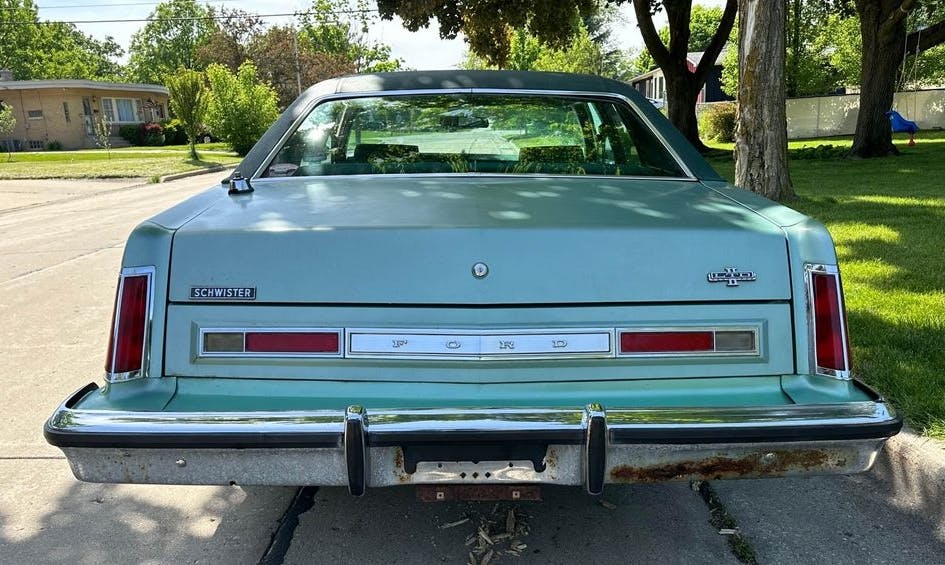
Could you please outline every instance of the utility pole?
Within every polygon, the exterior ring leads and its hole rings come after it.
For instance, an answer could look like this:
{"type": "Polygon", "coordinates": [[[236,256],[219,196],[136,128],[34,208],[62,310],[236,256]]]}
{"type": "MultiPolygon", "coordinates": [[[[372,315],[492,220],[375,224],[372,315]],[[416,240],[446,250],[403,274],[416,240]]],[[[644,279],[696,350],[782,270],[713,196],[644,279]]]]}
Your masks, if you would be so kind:
{"type": "Polygon", "coordinates": [[[295,67],[297,86],[297,94],[301,96],[302,90],[300,63],[298,47],[298,33],[293,26],[292,30],[294,49],[295,67]]]}

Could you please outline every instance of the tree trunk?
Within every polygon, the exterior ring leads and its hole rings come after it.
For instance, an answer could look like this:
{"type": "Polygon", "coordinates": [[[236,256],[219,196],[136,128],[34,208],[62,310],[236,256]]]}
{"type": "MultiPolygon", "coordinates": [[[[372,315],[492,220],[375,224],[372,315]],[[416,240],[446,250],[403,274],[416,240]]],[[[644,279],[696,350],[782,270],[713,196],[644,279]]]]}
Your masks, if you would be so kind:
{"type": "Polygon", "coordinates": [[[739,0],[739,80],[735,154],[736,158],[736,184],[774,200],[790,199],[795,197],[788,169],[785,100],[785,0],[739,0]]]}
{"type": "Polygon", "coordinates": [[[681,71],[673,66],[663,70],[667,89],[667,115],[671,123],[702,153],[709,149],[700,139],[696,111],[696,104],[702,85],[697,83],[696,76],[686,68],[681,71]]]}
{"type": "Polygon", "coordinates": [[[669,119],[699,151],[704,152],[708,149],[699,138],[695,107],[698,96],[730,34],[736,16],[737,0],[727,0],[721,22],[695,71],[689,69],[687,55],[690,32],[691,0],[664,1],[662,5],[666,12],[670,33],[670,45],[663,45],[652,19],[650,0],[633,0],[638,25],[648,51],[663,72],[666,83],[669,119]]]}
{"type": "Polygon", "coordinates": [[[906,29],[905,25],[906,19],[903,10],[909,8],[903,0],[857,0],[863,46],[861,56],[861,85],[858,115],[851,154],[863,158],[898,155],[899,151],[892,142],[890,122],[884,114],[891,109],[896,88],[896,74],[902,60],[906,29]]]}

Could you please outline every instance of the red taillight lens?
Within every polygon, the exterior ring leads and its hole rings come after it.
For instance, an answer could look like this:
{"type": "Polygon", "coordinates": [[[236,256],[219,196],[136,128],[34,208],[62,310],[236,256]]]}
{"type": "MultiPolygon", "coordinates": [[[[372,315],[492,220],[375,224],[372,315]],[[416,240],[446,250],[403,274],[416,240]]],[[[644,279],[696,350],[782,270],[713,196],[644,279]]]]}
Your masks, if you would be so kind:
{"type": "Polygon", "coordinates": [[[141,371],[143,355],[149,305],[150,283],[150,275],[129,275],[122,277],[118,290],[106,363],[106,372],[113,374],[141,371]]]}
{"type": "Polygon", "coordinates": [[[844,305],[838,273],[811,272],[812,317],[814,340],[814,348],[817,368],[845,372],[849,370],[848,342],[847,342],[844,305]]]}
{"type": "Polygon", "coordinates": [[[339,334],[335,332],[247,332],[245,336],[245,351],[261,353],[338,353],[340,345],[339,334]]]}
{"type": "Polygon", "coordinates": [[[620,332],[620,347],[621,353],[659,353],[713,351],[715,347],[713,331],[695,331],[691,332],[620,332]]]}

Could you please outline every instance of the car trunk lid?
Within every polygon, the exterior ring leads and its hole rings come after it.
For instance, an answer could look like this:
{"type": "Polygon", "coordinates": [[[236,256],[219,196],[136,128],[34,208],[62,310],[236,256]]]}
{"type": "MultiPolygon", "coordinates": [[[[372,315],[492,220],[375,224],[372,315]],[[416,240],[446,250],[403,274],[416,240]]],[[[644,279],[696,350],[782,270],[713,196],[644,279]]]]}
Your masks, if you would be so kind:
{"type": "Polygon", "coordinates": [[[786,242],[779,228],[753,212],[692,181],[650,179],[463,175],[454,177],[434,176],[330,177],[255,181],[256,192],[224,199],[176,232],[173,246],[170,300],[175,303],[207,301],[196,289],[253,289],[222,298],[273,304],[381,304],[478,305],[713,302],[788,300],[790,292],[786,242]],[[711,284],[707,275],[728,269],[754,273],[754,280],[722,278],[711,284]],[[473,271],[477,262],[488,267],[488,274],[477,277],[473,271]]]}

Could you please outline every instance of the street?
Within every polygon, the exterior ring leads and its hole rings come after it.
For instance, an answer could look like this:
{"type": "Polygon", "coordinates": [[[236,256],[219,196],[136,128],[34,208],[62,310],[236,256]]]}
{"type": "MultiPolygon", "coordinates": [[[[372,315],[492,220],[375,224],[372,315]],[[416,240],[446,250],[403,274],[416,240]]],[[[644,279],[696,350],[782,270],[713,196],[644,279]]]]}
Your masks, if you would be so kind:
{"type": "MultiPolygon", "coordinates": [[[[483,503],[420,503],[411,487],[372,490],[357,500],[336,487],[315,490],[312,508],[300,514],[289,545],[278,552],[269,546],[298,488],[101,485],[76,482],[59,450],[45,443],[41,425],[61,400],[90,381],[102,382],[104,352],[124,239],[137,222],[218,182],[224,172],[159,184],[110,181],[2,181],[0,185],[0,370],[4,389],[0,436],[0,564],[69,563],[258,563],[266,554],[293,564],[332,562],[397,563],[465,563],[479,521],[511,510],[527,528],[517,539],[526,546],[515,555],[496,552],[492,563],[738,563],[726,535],[721,534],[702,495],[685,483],[608,487],[600,501],[576,489],[544,488],[542,503],[505,504],[483,503]]],[[[895,464],[882,457],[872,472],[860,476],[713,482],[711,487],[760,563],[945,563],[945,501],[918,499],[888,470],[895,464]]]]}

